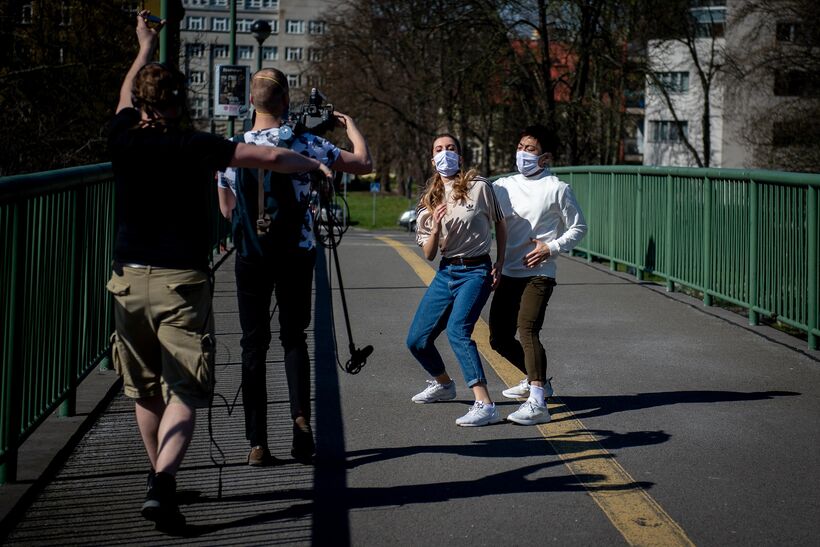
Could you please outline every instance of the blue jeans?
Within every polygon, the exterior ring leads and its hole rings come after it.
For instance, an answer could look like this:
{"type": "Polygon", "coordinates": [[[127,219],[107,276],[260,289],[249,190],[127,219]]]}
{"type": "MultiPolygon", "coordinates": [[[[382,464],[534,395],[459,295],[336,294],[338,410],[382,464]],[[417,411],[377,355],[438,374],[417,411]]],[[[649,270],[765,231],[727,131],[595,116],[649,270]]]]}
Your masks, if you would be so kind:
{"type": "Polygon", "coordinates": [[[444,363],[434,344],[435,340],[445,329],[452,349],[461,367],[467,387],[487,382],[475,342],[471,338],[471,334],[491,291],[491,264],[475,265],[442,264],[419,304],[407,337],[407,345],[413,355],[431,376],[438,376],[446,372],[444,363]]]}

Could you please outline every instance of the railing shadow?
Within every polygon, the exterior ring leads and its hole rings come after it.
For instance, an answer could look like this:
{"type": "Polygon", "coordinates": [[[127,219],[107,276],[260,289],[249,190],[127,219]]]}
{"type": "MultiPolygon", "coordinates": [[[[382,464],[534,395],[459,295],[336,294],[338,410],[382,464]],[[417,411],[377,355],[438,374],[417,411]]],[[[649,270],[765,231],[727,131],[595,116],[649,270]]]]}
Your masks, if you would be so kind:
{"type": "MultiPolygon", "coordinates": [[[[785,391],[741,392],[718,390],[693,390],[687,391],[654,392],[624,395],[590,396],[561,396],[560,400],[574,413],[574,418],[581,419],[608,415],[615,413],[678,404],[689,404],[755,401],[772,399],[776,397],[798,396],[802,393],[785,391]]],[[[571,417],[556,417],[553,421],[572,419],[571,417]]],[[[561,413],[560,407],[554,411],[561,413]]]]}

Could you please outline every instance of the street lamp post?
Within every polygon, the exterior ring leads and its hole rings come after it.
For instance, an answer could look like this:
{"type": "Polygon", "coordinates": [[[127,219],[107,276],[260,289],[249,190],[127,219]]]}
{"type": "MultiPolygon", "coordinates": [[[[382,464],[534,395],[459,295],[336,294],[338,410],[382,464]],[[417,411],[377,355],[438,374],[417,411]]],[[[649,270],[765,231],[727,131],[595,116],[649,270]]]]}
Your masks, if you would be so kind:
{"type": "Polygon", "coordinates": [[[271,35],[272,31],[270,23],[265,20],[255,20],[251,27],[251,32],[258,43],[259,47],[257,63],[257,71],[261,70],[263,53],[262,46],[265,40],[271,35]]]}

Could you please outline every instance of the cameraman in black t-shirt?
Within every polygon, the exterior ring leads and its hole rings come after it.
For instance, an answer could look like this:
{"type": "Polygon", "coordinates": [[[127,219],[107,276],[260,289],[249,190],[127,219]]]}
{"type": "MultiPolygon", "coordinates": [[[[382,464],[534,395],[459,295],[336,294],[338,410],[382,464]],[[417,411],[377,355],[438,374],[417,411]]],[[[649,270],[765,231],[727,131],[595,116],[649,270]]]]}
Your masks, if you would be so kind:
{"type": "Polygon", "coordinates": [[[134,398],[137,423],[152,467],[141,515],[163,528],[177,528],[186,521],[177,507],[175,475],[193,435],[196,408],[209,405],[213,388],[214,339],[210,284],[208,274],[209,250],[208,194],[214,173],[229,166],[259,168],[290,174],[320,169],[328,176],[331,172],[318,161],[286,150],[235,143],[217,136],[179,127],[186,95],[184,76],[172,68],[152,62],[161,23],[153,29],[147,25],[148,11],[138,14],[136,29],[140,50],[123,81],[115,118],[110,125],[109,146],[114,171],[118,229],[114,253],[114,270],[107,287],[114,296],[116,332],[112,338],[112,356],[117,372],[123,376],[125,395],[134,398]]]}

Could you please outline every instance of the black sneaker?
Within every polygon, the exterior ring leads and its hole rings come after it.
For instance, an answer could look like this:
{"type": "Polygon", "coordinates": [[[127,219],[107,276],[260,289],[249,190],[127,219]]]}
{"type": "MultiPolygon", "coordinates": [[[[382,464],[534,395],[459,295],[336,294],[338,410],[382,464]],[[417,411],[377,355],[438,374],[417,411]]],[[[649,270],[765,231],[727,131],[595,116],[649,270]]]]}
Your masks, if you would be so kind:
{"type": "Polygon", "coordinates": [[[313,463],[315,451],[315,444],[310,426],[306,424],[301,426],[295,423],[293,424],[293,443],[291,453],[295,460],[301,463],[309,464],[313,463]]]}
{"type": "Polygon", "coordinates": [[[146,519],[156,523],[158,529],[173,529],[185,525],[185,518],[180,512],[176,500],[176,482],[174,476],[161,472],[153,475],[149,474],[148,489],[141,511],[142,516],[146,519]]]}

